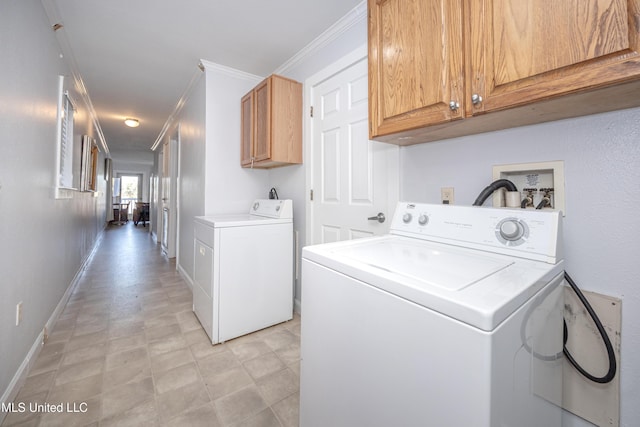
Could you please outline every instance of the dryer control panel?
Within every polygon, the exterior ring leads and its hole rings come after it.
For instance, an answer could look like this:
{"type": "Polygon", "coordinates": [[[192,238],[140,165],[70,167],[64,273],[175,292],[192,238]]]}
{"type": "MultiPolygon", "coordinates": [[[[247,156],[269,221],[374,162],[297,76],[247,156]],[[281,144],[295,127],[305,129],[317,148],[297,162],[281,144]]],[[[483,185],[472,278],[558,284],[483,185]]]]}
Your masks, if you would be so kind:
{"type": "Polygon", "coordinates": [[[391,225],[390,233],[405,236],[516,256],[555,264],[563,258],[561,239],[562,216],[560,212],[535,210],[494,208],[470,206],[428,204],[400,202],[397,206],[391,225]]]}
{"type": "Polygon", "coordinates": [[[292,199],[286,199],[280,200],[278,199],[255,199],[250,208],[249,214],[259,216],[271,218],[288,219],[293,218],[292,209],[292,199]]]}

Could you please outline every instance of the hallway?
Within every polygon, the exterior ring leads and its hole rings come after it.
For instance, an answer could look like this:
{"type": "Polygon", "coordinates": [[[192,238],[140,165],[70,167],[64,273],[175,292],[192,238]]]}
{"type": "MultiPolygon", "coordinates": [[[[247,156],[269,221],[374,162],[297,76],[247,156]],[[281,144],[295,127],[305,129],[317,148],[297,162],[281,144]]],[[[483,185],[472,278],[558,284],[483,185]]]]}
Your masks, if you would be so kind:
{"type": "Polygon", "coordinates": [[[2,426],[241,426],[289,427],[298,426],[300,330],[300,319],[297,315],[290,321],[213,347],[192,310],[192,295],[190,289],[176,271],[175,260],[166,260],[144,226],[135,227],[131,221],[125,225],[107,227],[100,245],[88,265],[30,372],[15,401],[14,411],[7,415],[2,426]],[[65,407],[61,413],[53,412],[61,402],[65,407]]]}

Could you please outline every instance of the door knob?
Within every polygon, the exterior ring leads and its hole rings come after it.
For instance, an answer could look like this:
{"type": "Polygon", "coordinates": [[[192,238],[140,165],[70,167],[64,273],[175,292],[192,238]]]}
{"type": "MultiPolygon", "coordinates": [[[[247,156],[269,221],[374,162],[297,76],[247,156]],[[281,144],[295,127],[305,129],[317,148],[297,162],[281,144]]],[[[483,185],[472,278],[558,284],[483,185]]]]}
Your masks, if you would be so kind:
{"type": "Polygon", "coordinates": [[[377,216],[369,217],[368,220],[376,220],[380,223],[384,223],[386,219],[385,215],[381,212],[376,215],[377,216]]]}

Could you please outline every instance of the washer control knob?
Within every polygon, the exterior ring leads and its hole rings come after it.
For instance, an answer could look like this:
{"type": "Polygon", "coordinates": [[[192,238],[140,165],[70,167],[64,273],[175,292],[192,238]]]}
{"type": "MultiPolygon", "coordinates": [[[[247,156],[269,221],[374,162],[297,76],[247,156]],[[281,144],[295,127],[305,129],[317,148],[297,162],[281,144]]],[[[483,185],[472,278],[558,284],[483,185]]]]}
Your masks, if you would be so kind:
{"type": "Polygon", "coordinates": [[[429,220],[428,216],[425,214],[421,214],[418,219],[418,223],[423,226],[427,224],[429,220]]]}
{"type": "Polygon", "coordinates": [[[505,220],[500,226],[500,235],[506,240],[511,241],[515,241],[520,239],[524,234],[524,230],[518,221],[514,220],[505,220]]]}
{"type": "Polygon", "coordinates": [[[402,219],[404,223],[408,223],[411,222],[412,218],[412,214],[410,213],[405,213],[402,218],[402,219]]]}
{"type": "Polygon", "coordinates": [[[253,210],[256,211],[259,207],[260,206],[259,202],[255,202],[253,205],[253,210]]]}

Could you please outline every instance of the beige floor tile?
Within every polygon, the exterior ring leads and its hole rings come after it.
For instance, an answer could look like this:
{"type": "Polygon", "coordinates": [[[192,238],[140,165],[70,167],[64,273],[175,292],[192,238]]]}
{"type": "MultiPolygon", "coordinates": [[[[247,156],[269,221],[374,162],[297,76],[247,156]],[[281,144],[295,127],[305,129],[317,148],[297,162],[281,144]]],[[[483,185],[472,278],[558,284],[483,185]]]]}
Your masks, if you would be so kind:
{"type": "Polygon", "coordinates": [[[231,351],[226,350],[198,360],[198,365],[203,376],[211,374],[212,375],[218,374],[227,370],[240,366],[239,362],[231,351]]]}
{"type": "Polygon", "coordinates": [[[148,344],[149,352],[150,356],[155,356],[177,350],[181,349],[188,348],[188,344],[181,333],[177,333],[163,337],[148,344]]]}
{"type": "Polygon", "coordinates": [[[245,362],[244,361],[243,365],[250,375],[257,380],[267,375],[284,369],[286,365],[279,359],[275,353],[271,352],[245,362]]]}
{"type": "Polygon", "coordinates": [[[281,424],[275,415],[272,409],[268,408],[263,410],[257,414],[247,419],[237,423],[232,424],[231,427],[281,427],[281,424]]]}
{"type": "Polygon", "coordinates": [[[144,359],[139,359],[125,365],[121,365],[109,371],[106,371],[104,377],[104,389],[105,391],[128,383],[137,382],[147,378],[151,378],[151,369],[148,360],[144,359]]]}
{"type": "Polygon", "coordinates": [[[189,343],[189,339],[185,333],[185,338],[190,345],[190,348],[192,353],[196,359],[202,359],[209,356],[228,350],[228,347],[225,346],[225,344],[220,344],[212,345],[208,339],[205,341],[199,341],[195,343],[189,343]]]}
{"type": "Polygon", "coordinates": [[[43,373],[32,375],[26,378],[25,382],[17,396],[26,397],[40,393],[44,391],[47,391],[53,386],[55,377],[57,372],[55,371],[51,371],[43,373]]]}
{"type": "Polygon", "coordinates": [[[271,334],[265,335],[262,339],[272,350],[276,350],[287,347],[293,344],[299,343],[299,337],[295,336],[292,332],[287,329],[283,328],[271,334]]]}
{"type": "Polygon", "coordinates": [[[151,368],[155,375],[170,370],[179,366],[194,362],[194,359],[190,350],[186,348],[158,355],[151,356],[151,368]]]}
{"type": "Polygon", "coordinates": [[[295,393],[289,397],[273,405],[272,408],[280,421],[283,427],[299,427],[299,393],[295,393]]]}
{"type": "Polygon", "coordinates": [[[176,417],[169,420],[162,424],[165,427],[183,427],[187,426],[192,427],[222,427],[222,425],[218,419],[212,404],[206,404],[202,406],[180,414],[176,417]]]}
{"type": "Polygon", "coordinates": [[[203,381],[199,381],[186,386],[175,389],[161,395],[157,396],[158,407],[163,420],[167,421],[189,411],[197,408],[205,404],[210,403],[210,399],[203,381]]]}
{"type": "Polygon", "coordinates": [[[29,376],[33,376],[39,374],[54,371],[59,367],[64,355],[63,353],[54,353],[54,354],[42,356],[42,354],[37,358],[34,365],[29,372],[29,376]]]}
{"type": "Polygon", "coordinates": [[[201,381],[201,378],[195,363],[193,362],[188,364],[179,366],[170,370],[154,375],[154,381],[156,390],[156,394],[161,394],[201,381]]]}
{"type": "Polygon", "coordinates": [[[214,400],[216,411],[220,419],[225,426],[240,422],[249,418],[257,414],[268,407],[255,385],[251,385],[236,392],[221,398],[214,400]]]}
{"type": "Polygon", "coordinates": [[[144,402],[154,398],[154,390],[152,378],[146,378],[139,381],[125,384],[107,391],[102,396],[102,418],[109,418],[129,410],[144,402]]]}
{"type": "Polygon", "coordinates": [[[86,347],[70,352],[65,353],[61,363],[61,367],[65,367],[69,365],[76,364],[83,362],[89,361],[95,359],[104,359],[106,355],[107,351],[107,342],[103,343],[100,343],[92,346],[86,347]]]}
{"type": "Polygon", "coordinates": [[[155,399],[152,398],[141,403],[126,411],[104,418],[100,422],[100,427],[153,427],[160,426],[160,419],[157,410],[155,399]]]}
{"type": "Polygon", "coordinates": [[[253,383],[253,380],[243,367],[238,365],[238,366],[226,369],[219,372],[207,371],[202,375],[209,392],[210,397],[214,400],[223,397],[239,390],[253,383]]]}
{"type": "Polygon", "coordinates": [[[274,351],[277,355],[285,364],[289,366],[299,362],[300,358],[300,344],[298,338],[297,342],[291,344],[285,347],[280,348],[274,351]]]}
{"type": "Polygon", "coordinates": [[[92,376],[76,381],[71,382],[56,386],[51,389],[47,398],[47,401],[51,403],[74,402],[81,402],[101,394],[103,390],[103,378],[101,374],[92,376]]]}
{"type": "Polygon", "coordinates": [[[131,348],[131,349],[115,353],[108,354],[106,357],[106,367],[107,371],[111,371],[119,367],[129,364],[137,362],[143,360],[148,362],[148,352],[146,346],[139,346],[141,347],[131,348]]]}
{"type": "Polygon", "coordinates": [[[271,352],[271,348],[262,340],[254,340],[250,341],[236,345],[230,347],[232,351],[239,361],[243,362],[271,352]]]}
{"type": "Polygon", "coordinates": [[[257,380],[257,384],[263,397],[268,404],[272,405],[282,400],[299,391],[299,379],[297,375],[289,369],[285,369],[265,376],[257,380]]]}
{"type": "Polygon", "coordinates": [[[136,334],[117,338],[110,339],[108,343],[108,354],[117,353],[123,351],[130,350],[134,348],[142,346],[146,346],[146,339],[144,333],[141,332],[136,334]]]}
{"type": "Polygon", "coordinates": [[[148,328],[145,327],[144,331],[146,336],[147,342],[151,342],[155,341],[160,340],[168,336],[175,335],[181,335],[181,331],[179,326],[177,323],[167,327],[163,326],[148,328]]]}
{"type": "Polygon", "coordinates": [[[107,341],[108,335],[107,331],[105,330],[75,337],[72,337],[66,344],[64,350],[66,352],[74,351],[79,349],[85,347],[93,346],[107,341]]]}

